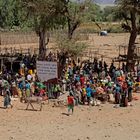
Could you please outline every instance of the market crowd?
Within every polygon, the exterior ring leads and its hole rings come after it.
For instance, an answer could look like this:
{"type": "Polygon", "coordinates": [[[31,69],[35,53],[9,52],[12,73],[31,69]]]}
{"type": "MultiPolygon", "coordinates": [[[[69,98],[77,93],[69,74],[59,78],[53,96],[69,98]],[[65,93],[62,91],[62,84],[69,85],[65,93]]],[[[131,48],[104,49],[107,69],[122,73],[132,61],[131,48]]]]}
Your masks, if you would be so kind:
{"type": "MultiPolygon", "coordinates": [[[[100,101],[100,103],[111,102],[115,104],[115,107],[126,107],[130,104],[133,99],[133,90],[139,90],[140,76],[140,70],[137,66],[136,72],[132,73],[127,72],[126,66],[123,62],[122,67],[116,68],[113,62],[109,65],[103,61],[99,61],[95,59],[93,62],[87,61],[82,62],[77,64],[73,61],[71,59],[67,58],[63,66],[60,77],[56,80],[49,83],[40,81],[36,74],[36,69],[31,69],[26,66],[31,63],[27,59],[21,64],[20,69],[18,73],[16,73],[5,71],[2,72],[0,78],[0,93],[4,98],[4,106],[6,109],[9,105],[13,106],[11,103],[11,97],[19,97],[21,102],[27,97],[36,96],[42,97],[46,96],[50,99],[59,99],[60,95],[68,93],[69,94],[67,99],[69,112],[71,108],[73,110],[74,105],[97,105],[100,101]]],[[[56,56],[54,60],[51,57],[55,55],[49,53],[48,61],[56,60],[56,56]]]]}

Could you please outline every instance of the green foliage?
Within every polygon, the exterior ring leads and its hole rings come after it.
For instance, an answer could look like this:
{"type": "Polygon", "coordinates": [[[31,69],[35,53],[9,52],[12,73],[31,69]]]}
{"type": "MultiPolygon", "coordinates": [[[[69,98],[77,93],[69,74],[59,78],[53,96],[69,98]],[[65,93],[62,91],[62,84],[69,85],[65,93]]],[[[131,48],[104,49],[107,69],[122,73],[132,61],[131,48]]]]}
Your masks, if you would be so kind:
{"type": "Polygon", "coordinates": [[[123,11],[122,15],[124,19],[124,23],[123,21],[122,27],[123,29],[130,32],[130,36],[129,41],[127,55],[127,64],[128,68],[130,71],[134,68],[135,64],[136,61],[134,60],[137,56],[137,54],[135,52],[136,47],[135,44],[137,36],[140,31],[140,0],[116,0],[116,4],[117,2],[119,9],[120,7],[121,11],[123,11]]]}
{"type": "Polygon", "coordinates": [[[108,6],[103,9],[103,13],[102,18],[103,16],[102,20],[104,21],[113,22],[117,22],[122,20],[123,19],[121,15],[122,10],[121,12],[120,8],[119,10],[117,6],[108,6]]]}
{"type": "Polygon", "coordinates": [[[116,0],[116,4],[118,5],[118,10],[120,15],[124,20],[122,21],[124,21],[122,25],[122,28],[126,30],[127,31],[131,32],[133,29],[139,32],[140,30],[140,1],[138,0],[116,0]]]}
{"type": "Polygon", "coordinates": [[[88,28],[80,28],[76,31],[80,34],[88,34],[99,33],[99,30],[96,28],[90,28],[86,27],[88,28]]]}
{"type": "Polygon", "coordinates": [[[121,27],[121,26],[117,24],[118,25],[113,24],[115,25],[111,25],[111,26],[107,28],[107,31],[110,33],[123,33],[124,31],[121,27]]]}
{"type": "Polygon", "coordinates": [[[56,39],[57,45],[59,50],[63,52],[68,52],[69,56],[76,58],[77,57],[81,55],[82,55],[83,51],[89,46],[85,43],[83,43],[77,40],[79,39],[78,36],[70,40],[68,39],[66,35],[61,33],[60,35],[59,33],[56,39]]]}
{"type": "Polygon", "coordinates": [[[64,18],[60,16],[60,13],[63,9],[62,0],[58,1],[54,0],[22,0],[25,2],[23,3],[26,11],[27,11],[29,18],[33,19],[32,20],[32,24],[37,34],[42,30],[47,30],[55,28],[59,25],[60,25],[60,24],[63,19],[64,18]]]}
{"type": "Polygon", "coordinates": [[[67,18],[66,20],[67,15],[71,20],[73,22],[77,21],[80,23],[85,22],[89,22],[110,21],[116,21],[116,19],[121,16],[118,13],[118,17],[115,13],[117,13],[114,9],[116,8],[112,7],[107,7],[103,10],[96,4],[91,0],[85,0],[82,2],[71,1],[66,4],[66,0],[58,0],[60,1],[52,0],[0,0],[0,27],[2,28],[13,29],[17,29],[28,30],[33,28],[33,27],[37,29],[40,25],[44,26],[44,21],[46,24],[46,28],[53,29],[63,28],[65,27],[67,23],[67,18]],[[67,14],[67,13],[63,11],[65,10],[65,6],[68,6],[68,15],[67,14]]]}
{"type": "Polygon", "coordinates": [[[99,5],[95,4],[92,0],[88,0],[84,2],[85,7],[84,20],[85,22],[89,22],[100,21],[102,20],[101,14],[102,16],[102,11],[99,5]]]}
{"type": "Polygon", "coordinates": [[[26,15],[26,11],[24,11],[23,7],[22,9],[21,1],[19,0],[1,0],[0,3],[0,28],[11,30],[20,30],[26,28],[27,28],[28,31],[31,26],[31,22],[30,21],[32,20],[27,20],[26,15]]]}
{"type": "MultiPolygon", "coordinates": [[[[124,15],[126,15],[128,10],[126,9],[130,8],[133,9],[132,4],[132,2],[134,2],[137,0],[116,0],[117,4],[121,5],[123,3],[125,4],[120,7],[122,8],[118,8],[118,6],[108,6],[103,9],[98,5],[93,2],[95,1],[91,0],[76,1],[70,0],[71,1],[65,0],[0,0],[0,28],[12,30],[23,30],[28,31],[36,29],[37,34],[41,28],[45,28],[48,30],[61,29],[59,28],[63,29],[67,27],[67,24],[68,16],[71,23],[71,27],[77,24],[76,29],[81,23],[94,22],[117,22],[122,20],[124,15]],[[67,8],[68,11],[66,11],[66,6],[67,8]]],[[[136,4],[138,4],[135,9],[138,12],[140,12],[139,7],[139,3],[136,4]]],[[[94,32],[97,29],[86,29],[90,32],[94,32]]]]}

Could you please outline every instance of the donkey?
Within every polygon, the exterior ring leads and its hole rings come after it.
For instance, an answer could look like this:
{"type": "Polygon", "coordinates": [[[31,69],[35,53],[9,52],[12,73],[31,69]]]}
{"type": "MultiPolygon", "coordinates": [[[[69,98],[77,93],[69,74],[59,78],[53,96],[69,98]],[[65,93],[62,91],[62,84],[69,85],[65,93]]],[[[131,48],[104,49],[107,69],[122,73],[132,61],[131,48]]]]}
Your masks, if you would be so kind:
{"type": "Polygon", "coordinates": [[[40,112],[42,110],[42,106],[43,102],[47,100],[47,98],[43,97],[31,96],[33,97],[26,97],[25,100],[27,104],[26,110],[28,110],[29,104],[31,106],[34,111],[36,111],[32,103],[35,103],[40,104],[40,112]]]}

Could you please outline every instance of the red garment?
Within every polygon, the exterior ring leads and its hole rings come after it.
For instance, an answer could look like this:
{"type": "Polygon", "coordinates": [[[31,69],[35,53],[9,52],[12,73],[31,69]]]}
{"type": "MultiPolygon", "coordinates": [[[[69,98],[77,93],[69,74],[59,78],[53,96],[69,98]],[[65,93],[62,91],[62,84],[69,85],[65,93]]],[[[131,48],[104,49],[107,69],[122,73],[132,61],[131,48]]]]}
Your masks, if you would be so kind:
{"type": "Polygon", "coordinates": [[[74,98],[72,96],[68,96],[68,105],[73,105],[74,103],[74,98]]]}
{"type": "Polygon", "coordinates": [[[82,76],[80,79],[81,85],[83,87],[85,81],[85,77],[82,76]]]}
{"type": "Polygon", "coordinates": [[[43,89],[40,90],[40,95],[41,95],[45,94],[45,90],[43,89]]]}

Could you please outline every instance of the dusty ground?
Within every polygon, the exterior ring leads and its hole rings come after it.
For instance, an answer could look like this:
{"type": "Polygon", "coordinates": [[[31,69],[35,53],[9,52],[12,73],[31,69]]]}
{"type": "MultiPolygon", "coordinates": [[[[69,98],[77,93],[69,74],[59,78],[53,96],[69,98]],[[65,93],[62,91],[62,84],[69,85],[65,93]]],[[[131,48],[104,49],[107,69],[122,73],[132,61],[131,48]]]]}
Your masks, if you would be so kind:
{"type": "MultiPolygon", "coordinates": [[[[113,108],[113,104],[104,104],[99,107],[95,107],[81,106],[75,107],[75,111],[73,115],[68,116],[64,114],[68,112],[66,107],[56,108],[51,106],[47,104],[43,106],[43,110],[41,112],[25,111],[26,105],[19,103],[19,101],[13,101],[14,108],[6,110],[0,108],[0,140],[87,140],[140,140],[140,101],[134,101],[132,107],[122,108],[113,108]]],[[[110,60],[110,58],[118,56],[118,46],[127,44],[129,35],[127,34],[112,34],[107,37],[102,37],[95,35],[90,35],[89,40],[87,41],[90,45],[88,52],[93,51],[90,53],[94,55],[94,51],[99,50],[97,51],[106,57],[110,57],[107,59],[110,60]]],[[[1,45],[1,47],[11,47],[26,48],[30,47],[31,48],[39,46],[37,43],[28,44],[24,44],[17,45],[1,45]]],[[[3,105],[1,97],[0,101],[1,103],[1,108],[3,105]]],[[[36,105],[37,108],[40,107],[36,105]]]]}
{"type": "MultiPolygon", "coordinates": [[[[75,111],[73,115],[68,116],[64,114],[68,112],[66,107],[53,107],[49,104],[44,105],[42,111],[28,111],[24,110],[27,106],[18,102],[20,101],[13,101],[14,108],[12,109],[10,108],[6,110],[1,108],[0,111],[0,129],[1,133],[0,136],[0,140],[87,140],[140,140],[140,101],[133,101],[133,106],[125,108],[113,108],[113,104],[103,104],[99,107],[95,107],[81,106],[75,107],[75,111]]],[[[35,105],[36,109],[40,106],[35,105]]],[[[136,95],[139,96],[140,98],[140,95],[136,95]]],[[[1,104],[2,106],[2,101],[1,104]]]]}
{"type": "MultiPolygon", "coordinates": [[[[84,51],[86,52],[82,55],[83,59],[88,59],[93,60],[95,56],[96,57],[100,59],[102,55],[103,59],[109,62],[115,57],[118,57],[119,53],[119,46],[127,46],[129,41],[129,34],[127,33],[116,33],[118,34],[112,33],[112,34],[108,34],[108,36],[100,36],[96,34],[89,34],[87,40],[87,34],[84,39],[84,36],[82,36],[81,41],[82,41],[88,44],[90,46],[84,51]]],[[[9,48],[8,50],[9,54],[11,52],[11,48],[13,48],[14,49],[12,50],[13,52],[15,47],[16,51],[21,52],[21,49],[23,53],[27,53],[28,51],[31,53],[37,53],[38,43],[38,38],[33,34],[29,34],[25,35],[21,34],[13,34],[15,35],[9,34],[5,34],[1,36],[1,41],[2,45],[0,45],[0,51],[5,52],[5,48],[9,48]]],[[[55,48],[57,46],[54,41],[51,37],[50,42],[48,45],[48,53],[50,50],[53,51],[55,50],[51,48],[55,48]]],[[[124,48],[120,48],[121,55],[127,52],[124,48]]],[[[137,39],[137,43],[140,43],[140,36],[138,36],[137,39]]]]}

